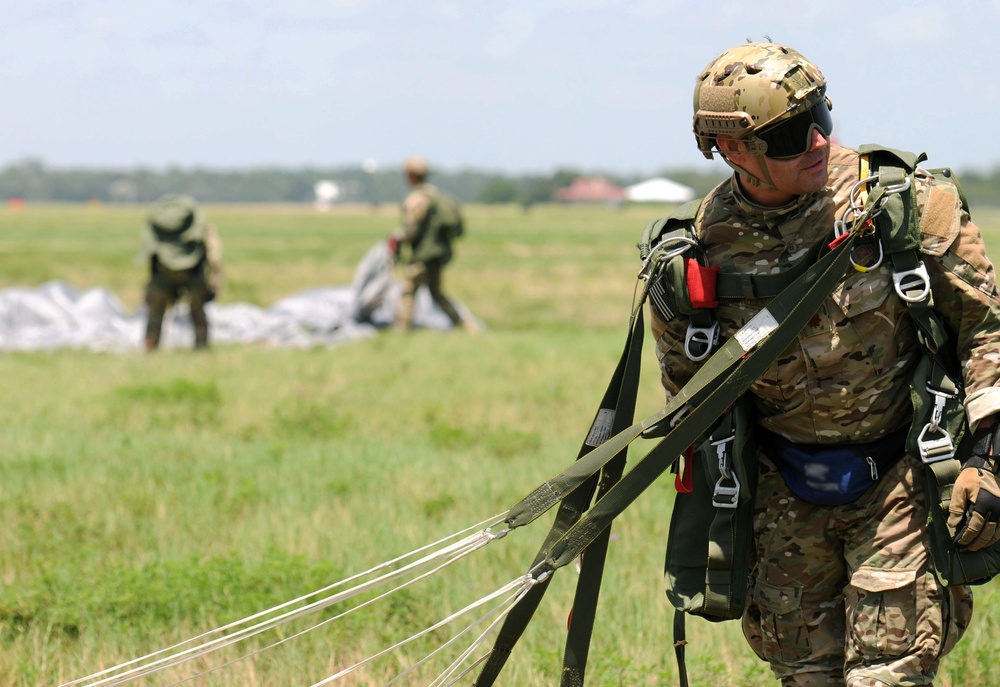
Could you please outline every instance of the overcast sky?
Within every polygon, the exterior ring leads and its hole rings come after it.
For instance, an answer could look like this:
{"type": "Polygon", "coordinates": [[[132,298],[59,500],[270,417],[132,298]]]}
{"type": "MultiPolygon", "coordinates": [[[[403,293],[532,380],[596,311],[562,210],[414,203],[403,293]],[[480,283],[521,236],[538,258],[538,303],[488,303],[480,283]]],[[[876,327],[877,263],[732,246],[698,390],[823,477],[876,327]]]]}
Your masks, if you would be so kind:
{"type": "Polygon", "coordinates": [[[794,47],[820,66],[830,83],[838,140],[849,145],[871,142],[930,153],[929,165],[989,170],[1000,164],[1000,0],[817,1],[577,0],[171,0],[0,0],[1,166],[31,156],[52,166],[153,167],[344,166],[371,160],[388,167],[417,152],[438,166],[516,172],[553,170],[558,167],[629,172],[709,165],[696,150],[690,129],[693,77],[718,53],[749,38],[769,37],[794,47]]]}

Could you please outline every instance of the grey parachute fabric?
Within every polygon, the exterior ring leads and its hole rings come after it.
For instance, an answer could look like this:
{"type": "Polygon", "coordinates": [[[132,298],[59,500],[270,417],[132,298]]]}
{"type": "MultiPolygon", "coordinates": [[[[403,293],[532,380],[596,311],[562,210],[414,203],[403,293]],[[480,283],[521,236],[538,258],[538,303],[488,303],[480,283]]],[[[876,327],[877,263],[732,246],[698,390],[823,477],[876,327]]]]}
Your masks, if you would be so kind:
{"type": "MultiPolygon", "coordinates": [[[[321,286],[288,296],[265,308],[245,302],[209,303],[206,308],[212,333],[213,345],[253,344],[277,347],[329,346],[375,336],[378,330],[392,324],[401,286],[392,279],[392,259],[383,240],[368,250],[357,265],[351,286],[321,286]]],[[[145,324],[145,306],[129,312],[114,293],[102,287],[82,291],[63,281],[51,281],[35,287],[14,287],[0,290],[0,351],[75,349],[109,352],[141,351],[145,324]]],[[[192,335],[187,305],[182,303],[167,312],[162,344],[163,348],[188,348],[192,335]]],[[[435,306],[427,291],[421,288],[416,297],[415,326],[444,331],[452,327],[449,318],[435,306]]],[[[475,319],[464,305],[455,303],[465,316],[475,319]]]]}

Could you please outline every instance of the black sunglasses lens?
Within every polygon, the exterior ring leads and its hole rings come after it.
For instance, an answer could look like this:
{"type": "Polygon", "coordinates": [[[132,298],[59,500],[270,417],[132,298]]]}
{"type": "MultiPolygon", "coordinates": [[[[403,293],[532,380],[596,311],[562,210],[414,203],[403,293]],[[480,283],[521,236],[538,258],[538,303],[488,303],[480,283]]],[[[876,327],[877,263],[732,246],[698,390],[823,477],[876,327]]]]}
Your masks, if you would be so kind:
{"type": "Polygon", "coordinates": [[[820,101],[809,110],[799,114],[757,135],[763,141],[767,144],[766,156],[773,158],[786,158],[795,157],[804,153],[809,149],[811,142],[811,132],[815,125],[827,139],[832,134],[833,124],[831,113],[824,99],[820,101]]]}

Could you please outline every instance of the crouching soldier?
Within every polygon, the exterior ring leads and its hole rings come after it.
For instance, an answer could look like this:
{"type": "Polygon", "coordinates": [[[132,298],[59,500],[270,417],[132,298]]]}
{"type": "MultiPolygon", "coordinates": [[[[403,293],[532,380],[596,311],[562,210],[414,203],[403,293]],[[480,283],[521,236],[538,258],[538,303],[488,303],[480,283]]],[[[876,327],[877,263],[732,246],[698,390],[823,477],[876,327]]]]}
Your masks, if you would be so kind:
{"type": "Polygon", "coordinates": [[[192,197],[181,195],[164,195],[154,203],[145,226],[141,258],[148,260],[150,275],[145,294],[148,316],[145,338],[146,351],[153,351],[159,346],[164,316],[167,309],[183,296],[187,296],[194,332],[194,349],[202,349],[208,346],[209,326],[204,304],[214,299],[221,285],[222,269],[222,247],[218,232],[207,221],[203,212],[192,197]]]}

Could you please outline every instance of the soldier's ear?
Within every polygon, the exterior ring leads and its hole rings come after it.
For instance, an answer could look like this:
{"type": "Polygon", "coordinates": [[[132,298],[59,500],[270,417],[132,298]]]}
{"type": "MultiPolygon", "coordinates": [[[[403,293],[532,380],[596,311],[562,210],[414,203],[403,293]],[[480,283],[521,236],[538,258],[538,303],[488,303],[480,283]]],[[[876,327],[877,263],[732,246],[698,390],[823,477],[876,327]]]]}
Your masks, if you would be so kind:
{"type": "Polygon", "coordinates": [[[730,160],[734,160],[735,158],[745,154],[741,149],[742,147],[738,141],[720,136],[716,140],[716,146],[720,153],[730,160]]]}

